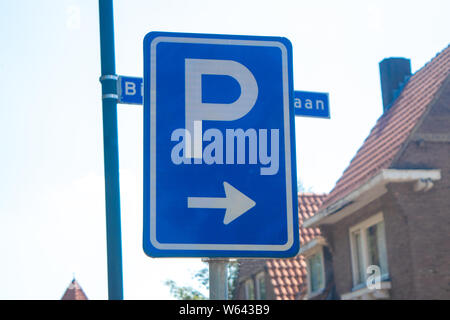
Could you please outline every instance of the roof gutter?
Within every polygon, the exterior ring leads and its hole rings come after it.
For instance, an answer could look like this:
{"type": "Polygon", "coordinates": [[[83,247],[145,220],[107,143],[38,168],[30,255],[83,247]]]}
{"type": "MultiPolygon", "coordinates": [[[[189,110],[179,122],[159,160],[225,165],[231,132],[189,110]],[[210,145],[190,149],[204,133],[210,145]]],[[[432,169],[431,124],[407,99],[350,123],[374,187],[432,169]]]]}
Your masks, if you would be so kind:
{"type": "Polygon", "coordinates": [[[433,181],[441,180],[441,169],[382,169],[379,173],[369,180],[347,195],[321,210],[312,217],[303,222],[303,227],[317,227],[321,225],[334,223],[351,214],[387,192],[386,185],[390,183],[396,183],[415,182],[414,189],[417,192],[422,191],[426,192],[433,187],[433,181]],[[339,212],[341,214],[335,214],[339,212]]]}

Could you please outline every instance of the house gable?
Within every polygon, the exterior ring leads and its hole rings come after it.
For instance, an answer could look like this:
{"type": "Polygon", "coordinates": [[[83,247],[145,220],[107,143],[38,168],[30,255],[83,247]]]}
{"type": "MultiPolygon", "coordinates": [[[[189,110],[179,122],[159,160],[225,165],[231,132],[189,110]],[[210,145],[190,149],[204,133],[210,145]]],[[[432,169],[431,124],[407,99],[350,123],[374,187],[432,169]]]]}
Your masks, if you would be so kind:
{"type": "Polygon", "coordinates": [[[391,168],[394,160],[398,157],[398,153],[402,151],[412,131],[418,124],[427,110],[435,99],[438,92],[450,72],[450,45],[411,77],[390,109],[381,116],[339,180],[322,205],[320,211],[332,205],[352,192],[378,174],[381,170],[391,168]]]}

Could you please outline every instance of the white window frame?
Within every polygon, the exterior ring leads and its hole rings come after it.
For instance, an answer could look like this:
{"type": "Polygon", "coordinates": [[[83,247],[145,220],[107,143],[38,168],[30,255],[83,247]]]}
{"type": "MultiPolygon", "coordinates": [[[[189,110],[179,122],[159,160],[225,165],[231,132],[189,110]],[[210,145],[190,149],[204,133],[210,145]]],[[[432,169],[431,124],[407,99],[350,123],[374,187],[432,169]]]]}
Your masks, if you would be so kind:
{"type": "Polygon", "coordinates": [[[246,300],[255,300],[255,284],[253,278],[250,277],[250,278],[244,281],[245,297],[246,300]],[[249,284],[251,284],[252,288],[252,293],[253,299],[250,298],[249,288],[249,284]]]}
{"type": "Polygon", "coordinates": [[[256,300],[262,300],[261,295],[261,291],[259,279],[263,278],[262,279],[264,280],[265,290],[266,297],[263,299],[267,299],[267,288],[266,283],[265,272],[263,271],[264,272],[259,272],[255,277],[256,297],[255,295],[256,300]]]}
{"type": "MultiPolygon", "coordinates": [[[[353,281],[353,288],[365,287],[366,285],[365,281],[367,278],[367,274],[364,274],[363,279],[365,279],[362,283],[358,282],[359,276],[358,260],[356,247],[357,245],[354,240],[353,235],[354,231],[359,231],[361,239],[362,247],[362,252],[363,270],[367,270],[369,263],[369,256],[367,242],[366,232],[368,228],[379,223],[384,221],[383,213],[380,212],[361,222],[349,228],[349,234],[351,254],[352,273],[353,281]]],[[[389,276],[389,270],[385,274],[381,274],[381,279],[385,278],[389,276]]],[[[387,254],[386,256],[386,263],[387,267],[389,266],[388,261],[387,254]]],[[[386,243],[386,239],[382,239],[386,243]]]]}
{"type": "Polygon", "coordinates": [[[326,285],[325,270],[325,263],[324,258],[323,247],[322,245],[318,245],[317,247],[310,250],[306,253],[304,255],[306,261],[307,273],[308,296],[308,298],[310,298],[319,294],[322,293],[326,285]],[[322,281],[322,286],[313,292],[311,288],[311,275],[312,275],[311,271],[309,267],[308,259],[315,254],[319,254],[321,259],[321,268],[323,283],[322,281]]]}

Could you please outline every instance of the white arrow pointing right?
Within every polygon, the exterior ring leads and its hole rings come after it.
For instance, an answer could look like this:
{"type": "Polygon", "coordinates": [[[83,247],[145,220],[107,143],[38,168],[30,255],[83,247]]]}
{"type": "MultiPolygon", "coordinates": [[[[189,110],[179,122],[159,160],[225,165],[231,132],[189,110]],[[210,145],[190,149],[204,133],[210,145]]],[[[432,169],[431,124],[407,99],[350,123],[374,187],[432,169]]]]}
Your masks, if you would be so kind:
{"type": "Polygon", "coordinates": [[[188,197],[188,208],[211,208],[209,209],[225,208],[226,210],[223,222],[226,225],[233,221],[242,215],[255,206],[255,202],[244,194],[226,182],[223,182],[226,198],[204,197],[188,197]]]}

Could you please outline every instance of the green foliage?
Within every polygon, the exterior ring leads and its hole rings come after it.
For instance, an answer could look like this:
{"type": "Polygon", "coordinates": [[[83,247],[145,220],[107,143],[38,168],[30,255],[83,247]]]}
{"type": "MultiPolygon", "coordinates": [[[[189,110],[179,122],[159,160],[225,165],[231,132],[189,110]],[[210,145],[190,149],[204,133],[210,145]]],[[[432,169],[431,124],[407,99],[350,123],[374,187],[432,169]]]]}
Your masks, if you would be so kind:
{"type": "Polygon", "coordinates": [[[165,285],[169,286],[171,294],[177,299],[180,300],[204,300],[206,299],[204,295],[191,287],[180,287],[176,285],[175,281],[171,280],[165,280],[165,285]]]}
{"type": "MultiPolygon", "coordinates": [[[[169,286],[172,296],[179,300],[203,300],[208,299],[201,292],[189,286],[187,287],[181,287],[176,284],[174,280],[166,280],[165,285],[169,286]]],[[[238,272],[238,263],[235,261],[228,263],[228,299],[232,300],[237,282],[238,272]]],[[[208,265],[194,274],[193,278],[199,282],[199,286],[209,290],[209,272],[208,265]]]]}

